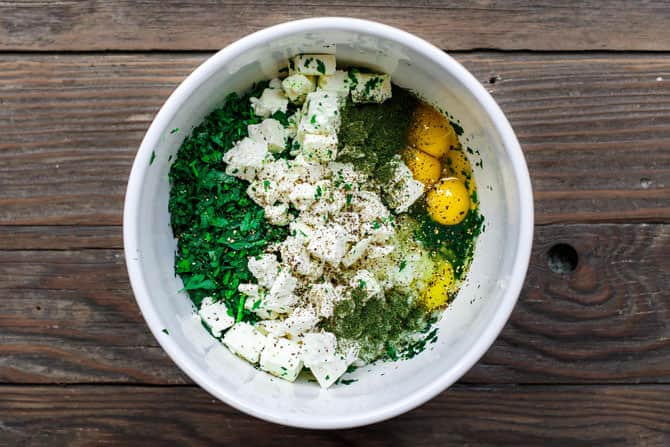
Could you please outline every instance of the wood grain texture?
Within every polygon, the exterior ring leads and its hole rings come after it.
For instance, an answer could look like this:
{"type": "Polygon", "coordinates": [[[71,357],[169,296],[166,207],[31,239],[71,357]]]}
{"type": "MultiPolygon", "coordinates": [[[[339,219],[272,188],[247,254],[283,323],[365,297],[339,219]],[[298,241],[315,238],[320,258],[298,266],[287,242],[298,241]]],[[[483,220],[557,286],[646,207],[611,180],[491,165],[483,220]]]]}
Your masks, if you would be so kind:
{"type": "Polygon", "coordinates": [[[621,0],[605,2],[592,1],[534,2],[511,0],[494,2],[479,0],[469,2],[425,0],[408,3],[397,0],[357,2],[350,0],[326,1],[213,1],[181,2],[152,0],[107,2],[102,0],[48,2],[35,0],[3,2],[0,11],[0,49],[25,51],[118,50],[195,50],[217,50],[247,34],[267,26],[291,20],[321,16],[348,16],[378,21],[410,31],[445,49],[469,49],[478,48],[556,50],[668,50],[670,46],[670,31],[667,26],[670,15],[665,2],[659,0],[642,2],[621,0]]]}
{"type": "Polygon", "coordinates": [[[117,226],[0,226],[0,250],[55,250],[108,248],[123,248],[122,228],[117,226]]]}
{"type": "MultiPolygon", "coordinates": [[[[569,222],[670,222],[670,58],[664,55],[583,55],[474,53],[456,55],[490,90],[508,116],[524,148],[535,190],[536,219],[539,224],[569,222]]],[[[175,87],[206,55],[163,54],[159,55],[0,55],[0,170],[0,225],[120,225],[123,197],[132,159],[156,111],[175,87]]]]}
{"type": "Polygon", "coordinates": [[[52,446],[115,445],[208,445],[283,446],[298,443],[308,446],[449,446],[453,445],[512,446],[526,445],[569,446],[667,446],[670,441],[670,401],[667,397],[670,387],[662,386],[475,387],[454,387],[421,407],[391,420],[362,428],[336,431],[310,431],[278,426],[246,416],[212,398],[201,389],[188,387],[27,387],[1,386],[0,412],[3,416],[0,435],[10,445],[52,446]]]}
{"type": "MultiPolygon", "coordinates": [[[[466,383],[670,383],[670,310],[667,287],[670,282],[670,225],[551,225],[537,228],[533,253],[525,287],[510,321],[495,344],[480,362],[462,379],[466,383]],[[547,267],[547,252],[555,243],[567,243],[575,248],[579,256],[578,268],[570,274],[555,274],[547,267]]],[[[67,237],[62,250],[41,250],[0,251],[0,373],[0,383],[188,383],[187,379],[161,350],[146,327],[130,291],[121,251],[115,249],[71,250],[72,238],[67,237]]]]}

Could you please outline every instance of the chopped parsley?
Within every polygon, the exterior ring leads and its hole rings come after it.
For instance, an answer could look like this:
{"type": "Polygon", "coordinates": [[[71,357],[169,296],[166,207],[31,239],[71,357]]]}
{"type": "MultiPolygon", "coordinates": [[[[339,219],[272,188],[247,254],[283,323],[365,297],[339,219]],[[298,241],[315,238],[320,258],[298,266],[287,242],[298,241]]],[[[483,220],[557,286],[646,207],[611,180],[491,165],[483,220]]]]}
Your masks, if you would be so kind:
{"type": "Polygon", "coordinates": [[[316,60],[317,64],[317,71],[323,75],[325,75],[326,69],[325,65],[321,59],[318,59],[316,60]]]}
{"type": "Polygon", "coordinates": [[[152,164],[154,161],[156,157],[155,151],[152,151],[149,163],[149,165],[153,165],[152,164]]]}
{"type": "Polygon", "coordinates": [[[255,315],[244,307],[245,297],[238,292],[237,288],[240,283],[252,282],[253,278],[247,267],[247,257],[260,255],[267,245],[285,239],[287,228],[269,225],[264,218],[264,210],[253,202],[245,193],[249,183],[226,174],[222,156],[239,139],[247,136],[247,125],[261,122],[248,105],[250,96],[258,96],[267,85],[266,81],[257,85],[247,94],[241,97],[233,93],[226,98],[222,107],[215,110],[184,140],[169,173],[171,187],[168,207],[170,212],[172,228],[178,244],[175,260],[175,270],[180,276],[191,299],[198,308],[205,296],[212,296],[215,301],[223,301],[237,321],[254,321],[255,315]]]}

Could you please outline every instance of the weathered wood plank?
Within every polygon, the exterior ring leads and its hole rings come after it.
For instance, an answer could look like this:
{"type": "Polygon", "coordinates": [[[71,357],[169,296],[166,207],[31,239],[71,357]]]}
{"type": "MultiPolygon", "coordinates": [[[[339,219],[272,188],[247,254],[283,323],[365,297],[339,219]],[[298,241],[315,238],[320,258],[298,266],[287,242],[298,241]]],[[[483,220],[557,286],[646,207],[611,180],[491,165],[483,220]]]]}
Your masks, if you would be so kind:
{"type": "MultiPolygon", "coordinates": [[[[456,56],[487,85],[510,118],[525,151],[534,183],[537,223],[570,222],[670,221],[670,57],[662,55],[553,55],[477,53],[456,56]]],[[[0,225],[116,225],[121,224],[123,193],[134,154],[152,117],[177,83],[204,59],[205,55],[81,55],[59,56],[12,55],[0,57],[0,132],[0,225]]]]}
{"type": "Polygon", "coordinates": [[[3,1],[0,17],[0,49],[26,51],[111,50],[195,50],[217,50],[247,34],[267,26],[295,19],[323,16],[346,16],[375,20],[410,31],[445,49],[470,49],[483,48],[549,50],[668,50],[670,46],[670,32],[666,26],[670,16],[668,4],[660,0],[640,2],[622,0],[606,2],[589,1],[529,2],[514,0],[495,2],[480,0],[468,2],[427,0],[409,3],[393,0],[357,2],[351,0],[327,1],[295,1],[269,2],[264,0],[225,2],[220,1],[168,2],[154,0],[109,2],[94,0],[82,2],[3,1]]]}
{"type": "Polygon", "coordinates": [[[122,228],[118,226],[102,226],[98,227],[72,226],[0,226],[0,250],[48,250],[114,248],[123,248],[122,228]]]}
{"type": "Polygon", "coordinates": [[[361,428],[337,431],[302,430],[275,425],[245,415],[216,400],[199,388],[183,387],[111,387],[107,386],[67,387],[1,387],[0,413],[3,417],[0,435],[10,445],[169,445],[210,445],[285,446],[299,439],[301,444],[318,447],[350,445],[381,446],[439,446],[460,445],[497,446],[539,445],[546,446],[628,446],[632,445],[665,446],[670,442],[670,414],[669,386],[651,386],[454,387],[421,407],[391,420],[361,428]]]}
{"type": "MultiPolygon", "coordinates": [[[[639,383],[670,383],[670,311],[667,288],[670,278],[670,259],[667,254],[670,238],[670,225],[551,225],[538,228],[527,281],[518,305],[502,335],[483,359],[463,380],[469,383],[639,383]],[[570,243],[578,252],[579,262],[575,271],[568,274],[554,274],[547,265],[547,251],[556,243],[570,243]]],[[[183,383],[188,381],[160,349],[145,325],[130,291],[121,250],[0,251],[0,356],[0,382],[65,383],[125,382],[130,383],[183,383]]]]}

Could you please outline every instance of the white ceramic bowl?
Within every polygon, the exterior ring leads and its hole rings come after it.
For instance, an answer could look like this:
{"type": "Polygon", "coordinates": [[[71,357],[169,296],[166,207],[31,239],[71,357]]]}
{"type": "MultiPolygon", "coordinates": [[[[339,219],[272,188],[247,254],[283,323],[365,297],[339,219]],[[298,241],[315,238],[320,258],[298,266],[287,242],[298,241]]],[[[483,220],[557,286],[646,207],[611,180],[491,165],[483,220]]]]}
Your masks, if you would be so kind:
{"type": "Polygon", "coordinates": [[[438,48],[413,35],[379,23],[345,18],[316,18],[276,25],[240,39],[202,63],[171,95],[151,125],[136,156],[128,184],[124,213],[124,239],[126,262],[135,297],[151,331],[168,354],[195,382],[229,405],[254,416],[285,425],[310,428],[340,428],[360,426],[393,417],[422,404],[454,383],[478,361],[499,334],[516,303],[527,269],[533,235],[533,206],[531,186],[525,160],[512,128],[494,100],[468,71],[438,48]],[[290,383],[273,378],[231,354],[201,326],[186,294],[177,292],[183,287],[173,270],[176,245],[168,223],[168,171],[184,137],[232,91],[243,92],[254,82],[274,77],[290,55],[313,52],[336,53],[338,60],[390,73],[395,84],[415,90],[461,120],[467,144],[480,151],[484,169],[474,168],[486,229],[479,239],[468,279],[458,297],[441,318],[438,341],[412,360],[377,364],[359,369],[352,374],[358,381],[324,390],[312,383],[290,383]],[[156,160],[149,164],[154,151],[156,160]]]}

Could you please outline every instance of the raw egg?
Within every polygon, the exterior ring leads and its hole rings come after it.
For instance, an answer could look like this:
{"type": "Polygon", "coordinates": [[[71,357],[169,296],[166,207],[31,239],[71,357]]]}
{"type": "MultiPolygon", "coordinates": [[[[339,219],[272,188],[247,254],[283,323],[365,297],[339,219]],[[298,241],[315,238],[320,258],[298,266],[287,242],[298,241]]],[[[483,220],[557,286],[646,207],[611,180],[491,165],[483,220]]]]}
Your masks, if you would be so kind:
{"type": "Polygon", "coordinates": [[[408,141],[410,145],[439,159],[446,154],[450,147],[458,145],[458,139],[453,128],[448,119],[431,106],[425,104],[421,104],[414,110],[413,120],[408,133],[408,141]]]}
{"type": "Polygon", "coordinates": [[[432,156],[420,150],[412,148],[408,148],[403,155],[405,162],[412,173],[414,179],[429,187],[431,186],[439,180],[441,176],[441,164],[439,160],[432,156]]]}
{"type": "Polygon", "coordinates": [[[433,220],[444,225],[454,225],[463,221],[467,214],[470,208],[470,196],[468,191],[464,184],[460,179],[454,177],[450,177],[441,180],[427,193],[426,200],[428,213],[433,220]]]}
{"type": "Polygon", "coordinates": [[[449,175],[457,178],[464,182],[467,180],[470,181],[472,177],[472,173],[470,165],[465,155],[462,150],[452,149],[448,151],[446,158],[445,169],[449,175]]]}
{"type": "Polygon", "coordinates": [[[434,272],[431,280],[427,287],[422,291],[421,296],[422,301],[428,310],[433,310],[441,307],[448,303],[450,293],[454,290],[455,281],[453,268],[449,262],[445,261],[438,265],[434,272]]]}

